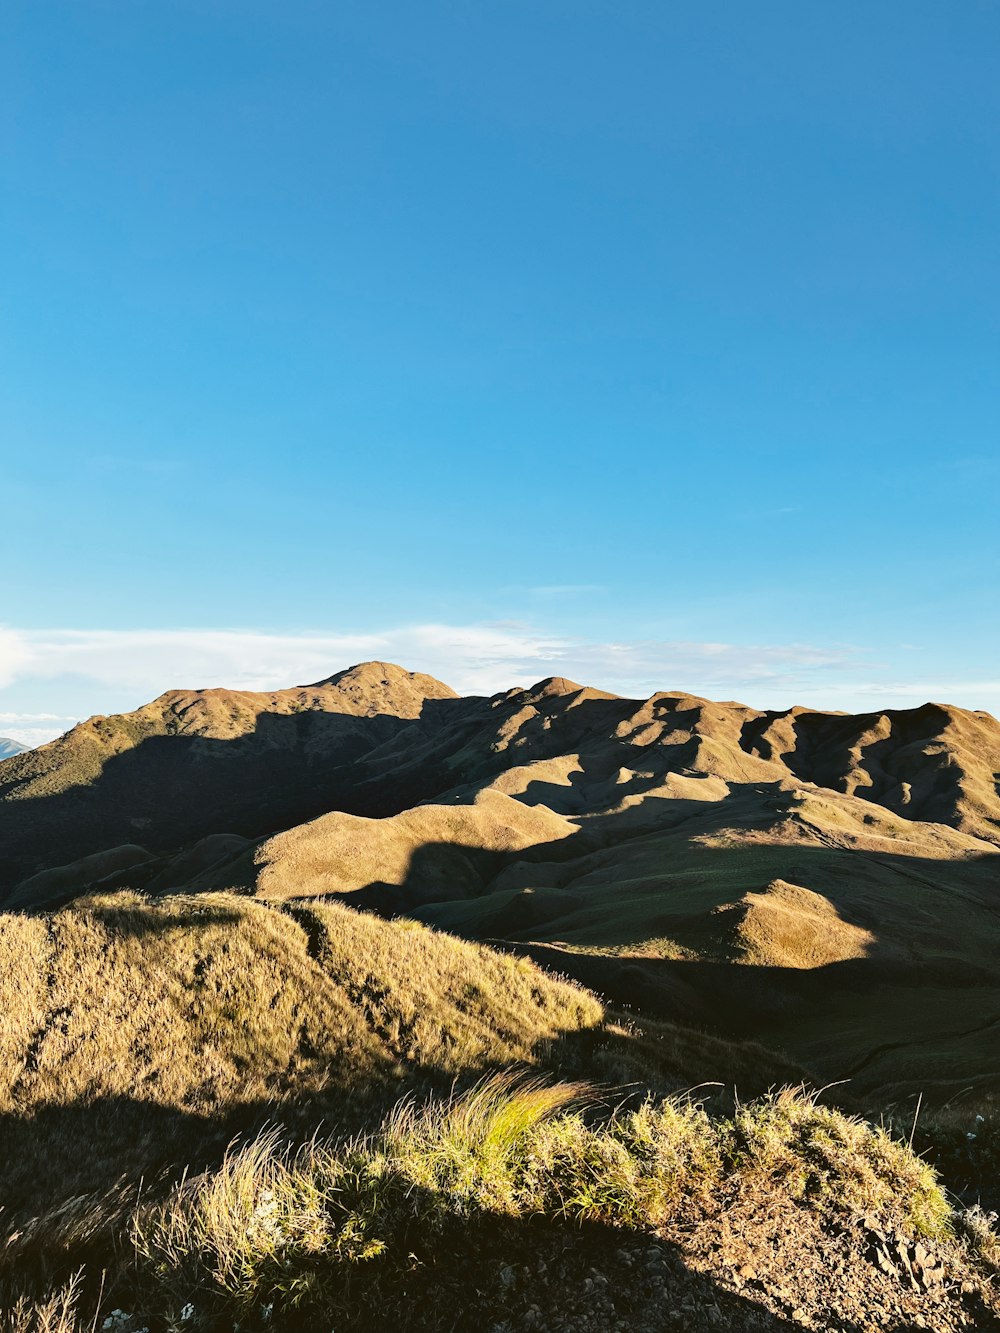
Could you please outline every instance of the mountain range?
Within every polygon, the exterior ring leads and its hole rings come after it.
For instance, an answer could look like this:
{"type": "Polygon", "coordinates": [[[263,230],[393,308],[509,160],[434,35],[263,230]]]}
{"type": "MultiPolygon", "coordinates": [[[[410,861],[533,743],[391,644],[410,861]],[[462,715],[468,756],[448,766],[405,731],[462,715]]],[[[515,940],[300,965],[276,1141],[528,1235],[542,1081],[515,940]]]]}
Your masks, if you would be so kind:
{"type": "Polygon", "coordinates": [[[855,715],[796,708],[774,713],[671,691],[631,700],[556,677],[487,698],[462,697],[434,678],[371,661],[309,686],[264,693],[221,690],[172,691],[133,713],[89,719],[58,740],[0,763],[0,884],[6,909],[51,910],[83,894],[124,888],[151,895],[229,892],[292,906],[318,900],[408,919],[526,956],[649,1018],[678,1022],[737,1042],[753,1037],[819,1079],[848,1079],[854,1096],[887,1101],[920,1091],[943,1100],[972,1085],[981,1093],[1000,1087],[991,1054],[1000,1020],[1000,724],[988,714],[938,704],[855,715]]]}

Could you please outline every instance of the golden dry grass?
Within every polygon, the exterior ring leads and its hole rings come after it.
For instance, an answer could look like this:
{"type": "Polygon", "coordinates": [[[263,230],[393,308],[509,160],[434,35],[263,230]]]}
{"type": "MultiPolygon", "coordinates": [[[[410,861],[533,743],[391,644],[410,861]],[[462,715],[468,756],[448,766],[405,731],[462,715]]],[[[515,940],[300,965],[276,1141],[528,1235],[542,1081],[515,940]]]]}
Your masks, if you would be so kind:
{"type": "MultiPolygon", "coordinates": [[[[274,1129],[229,1152],[217,1170],[178,1186],[166,1199],[137,1208],[122,1240],[113,1299],[131,1311],[128,1326],[227,1328],[373,1328],[412,1314],[413,1293],[448,1271],[451,1288],[473,1302],[479,1277],[503,1263],[502,1243],[513,1262],[532,1247],[531,1233],[489,1229],[490,1220],[522,1224],[531,1219],[646,1233],[680,1224],[683,1230],[731,1205],[767,1207],[776,1195],[793,1200],[831,1231],[843,1234],[860,1215],[904,1237],[922,1236],[947,1247],[954,1217],[931,1171],[904,1143],[790,1090],[744,1107],[731,1119],[713,1119],[692,1100],[646,1101],[633,1109],[593,1116],[594,1093],[588,1088],[500,1074],[484,1079],[463,1095],[418,1107],[405,1103],[366,1139],[343,1142],[316,1138],[295,1149],[274,1129]]],[[[843,1253],[850,1264],[859,1260],[846,1239],[843,1253]]],[[[970,1263],[952,1248],[956,1266],[970,1263]]],[[[21,1318],[18,1333],[35,1327],[21,1318]]],[[[416,1327],[441,1327],[433,1318],[416,1327]]]]}
{"type": "Polygon", "coordinates": [[[761,892],[747,894],[729,911],[733,917],[732,944],[739,960],[754,965],[800,968],[815,968],[867,955],[877,942],[871,932],[842,919],[834,905],[821,895],[783,880],[774,880],[761,892]]]}
{"type": "Polygon", "coordinates": [[[314,904],[298,918],[249,899],[220,894],[146,902],[136,895],[122,894],[85,901],[47,917],[0,916],[0,959],[5,965],[2,1064],[10,1085],[2,1110],[23,1112],[33,1106],[124,1094],[201,1111],[274,1092],[293,1076],[298,1090],[332,1076],[365,1080],[402,1064],[449,1073],[497,1061],[528,1060],[539,1043],[602,1020],[602,1008],[593,997],[525,962],[415,926],[391,924],[330,904],[314,904]]]}
{"type": "Polygon", "coordinates": [[[596,996],[521,959],[405,921],[387,922],[326,901],[282,905],[221,893],[153,900],[128,891],[88,898],[48,916],[0,914],[0,1129],[7,1149],[0,1163],[0,1228],[9,1238],[8,1257],[42,1243],[72,1250],[89,1243],[108,1217],[128,1207],[140,1177],[153,1190],[188,1166],[198,1170],[217,1161],[230,1136],[275,1120],[306,1134],[321,1120],[345,1130],[363,1129],[405,1090],[422,1095],[512,1064],[595,1078],[608,1085],[674,1089],[717,1078],[753,1091],[800,1075],[796,1067],[755,1045],[733,1044],[666,1023],[651,1024],[608,1013],[596,996]]]}
{"type": "Polygon", "coordinates": [[[0,1201],[9,1216],[55,1204],[73,1194],[108,1188],[120,1176],[177,1167],[219,1148],[219,1135],[277,1113],[296,1121],[327,1116],[354,1125],[407,1087],[431,1088],[500,1064],[536,1062],[564,1036],[601,1025],[604,1009],[594,997],[526,962],[413,925],[386,923],[331,904],[303,908],[298,919],[278,908],[227,894],[145,901],[133,893],[90,899],[45,917],[0,915],[0,1124],[9,1150],[0,1166],[0,1201]]]}
{"type": "Polygon", "coordinates": [[[426,894],[443,898],[460,892],[464,881],[477,888],[475,872],[469,868],[468,856],[477,852],[511,853],[564,839],[576,832],[576,826],[546,808],[527,806],[498,791],[483,790],[472,804],[422,805],[389,818],[370,819],[334,812],[264,841],[252,855],[252,869],[247,878],[259,895],[279,899],[348,893],[375,884],[402,886],[412,879],[415,855],[423,849],[434,848],[439,863],[424,872],[426,894]],[[454,848],[457,854],[449,857],[448,848],[454,848]]]}

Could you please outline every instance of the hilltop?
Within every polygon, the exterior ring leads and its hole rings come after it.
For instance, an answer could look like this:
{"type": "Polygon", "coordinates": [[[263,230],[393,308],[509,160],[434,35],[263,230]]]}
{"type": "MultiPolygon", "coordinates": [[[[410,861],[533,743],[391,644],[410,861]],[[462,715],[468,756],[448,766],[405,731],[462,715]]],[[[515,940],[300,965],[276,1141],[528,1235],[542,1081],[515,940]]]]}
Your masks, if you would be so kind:
{"type": "Polygon", "coordinates": [[[26,751],[28,747],[12,739],[8,738],[0,737],[0,761],[9,758],[26,751]]]}
{"type": "Polygon", "coordinates": [[[659,822],[660,805],[721,800],[719,784],[683,788],[683,777],[715,778],[733,791],[773,784],[787,790],[803,784],[858,798],[910,821],[939,824],[979,840],[1000,845],[1000,797],[994,775],[1000,768],[1000,724],[988,714],[939,705],[853,716],[800,709],[772,714],[681,694],[658,693],[645,700],[625,699],[557,678],[488,698],[460,697],[439,680],[376,661],[350,668],[314,685],[266,693],[221,690],[171,691],[133,713],[88,719],[57,740],[0,766],[0,817],[7,879],[137,840],[153,854],[167,853],[210,833],[227,832],[255,838],[332,810],[373,817],[395,814],[428,800],[464,800],[489,784],[528,804],[546,804],[561,814],[583,817],[627,813],[630,827],[659,822]]]}
{"type": "Polygon", "coordinates": [[[508,1064],[561,1069],[618,1082],[636,1077],[663,1090],[682,1086],[691,1075],[726,1077],[758,1091],[802,1075],[794,1066],[762,1050],[699,1039],[664,1024],[637,1025],[613,1014],[593,994],[524,960],[408,922],[386,922],[332,903],[313,902],[289,908],[227,894],[146,899],[123,892],[86,898],[51,915],[0,914],[0,948],[5,1004],[0,1036],[0,1116],[7,1150],[0,1165],[0,1190],[7,1221],[21,1209],[107,1188],[124,1175],[136,1178],[216,1156],[232,1135],[274,1119],[311,1130],[324,1119],[344,1129],[364,1127],[405,1093],[428,1095],[508,1064]]]}

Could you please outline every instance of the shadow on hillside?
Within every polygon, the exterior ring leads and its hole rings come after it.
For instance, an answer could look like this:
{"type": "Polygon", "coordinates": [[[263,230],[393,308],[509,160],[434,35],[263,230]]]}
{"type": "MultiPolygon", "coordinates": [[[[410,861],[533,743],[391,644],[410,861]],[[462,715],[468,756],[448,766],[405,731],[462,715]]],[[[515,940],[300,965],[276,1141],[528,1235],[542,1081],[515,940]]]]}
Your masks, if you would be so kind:
{"type": "Polygon", "coordinates": [[[210,908],[190,910],[182,913],[151,912],[103,902],[87,904],[87,912],[113,935],[140,939],[150,936],[160,936],[175,930],[195,930],[202,927],[239,924],[242,919],[238,913],[220,906],[214,902],[210,908]]]}
{"type": "Polygon", "coordinates": [[[157,857],[221,830],[257,839],[335,809],[372,817],[391,815],[433,796],[455,783],[455,771],[444,766],[444,756],[476,729],[487,702],[480,699],[427,699],[418,719],[382,714],[362,717],[312,710],[288,714],[260,713],[253,731],[231,739],[175,734],[149,736],[105,760],[98,777],[67,788],[14,799],[19,782],[6,772],[0,791],[0,899],[25,877],[125,843],[142,842],[157,857]]]}
{"type": "MultiPolygon", "coordinates": [[[[858,1078],[878,1052],[912,1043],[900,1024],[910,1023],[915,1048],[928,1021],[939,1031],[943,996],[953,996],[956,1019],[942,1036],[957,1040],[1000,1025],[1000,972],[994,943],[1000,919],[996,893],[997,855],[951,860],[752,837],[778,819],[794,817],[796,795],[774,783],[731,784],[728,797],[708,802],[649,795],[641,805],[590,819],[571,837],[508,854],[452,842],[428,843],[414,853],[402,885],[375,880],[357,890],[328,897],[384,917],[415,914],[436,926],[522,954],[591,988],[615,1005],[718,1034],[732,1043],[756,1039],[780,1050],[790,1045],[825,1078],[858,1078]],[[779,879],[821,895],[836,911],[836,920],[871,934],[867,955],[814,966],[740,965],[719,933],[723,907],[779,879]],[[856,1003],[871,1028],[871,1044],[846,1057],[835,1033],[830,1039],[828,1062],[816,1045],[832,1003],[856,1003]],[[647,956],[643,944],[660,936],[675,941],[700,957],[647,956]],[[907,1011],[884,1036],[879,1028],[885,1001],[905,992],[907,1011]],[[702,840],[735,825],[750,835],[736,846],[702,840]],[[589,952],[560,945],[583,934],[589,952]],[[455,865],[463,867],[461,893],[456,897],[455,865]]],[[[158,919],[102,907],[115,931],[167,929],[186,924],[186,918],[158,919]]],[[[589,767],[570,774],[569,786],[605,781],[607,772],[589,767]]],[[[939,1081],[941,1089],[971,1076],[959,1063],[939,1081]]],[[[929,1090],[938,1072],[923,1067],[919,1085],[929,1090]]],[[[390,753],[400,733],[391,727],[385,748],[390,753]]],[[[268,722],[300,725],[301,714],[268,722]]]]}
{"type": "MultiPolygon", "coordinates": [[[[0,785],[0,894],[39,869],[61,865],[125,843],[140,842],[156,859],[221,831],[258,839],[333,810],[379,818],[487,781],[516,763],[578,753],[579,765],[566,782],[531,780],[518,798],[529,804],[543,803],[568,816],[602,805],[609,793],[617,802],[653,791],[668,775],[681,776],[692,798],[651,798],[642,811],[624,810],[589,820],[572,839],[575,855],[638,835],[653,821],[661,832],[687,821],[716,820],[696,795],[705,738],[699,731],[700,704],[683,696],[660,696],[649,703],[536,689],[508,699],[452,698],[426,700],[416,719],[381,713],[363,717],[308,709],[290,714],[260,713],[251,732],[229,739],[179,734],[148,736],[133,744],[125,723],[102,720],[109,746],[124,725],[129,747],[105,759],[99,775],[60,792],[57,775],[41,779],[50,794],[20,797],[15,773],[29,773],[36,759],[4,765],[0,785]],[[528,698],[540,709],[516,735],[527,749],[505,748],[497,742],[506,722],[521,716],[528,698]],[[649,712],[638,733],[634,729],[639,708],[649,712]]],[[[858,719],[806,713],[797,718],[794,748],[774,754],[764,736],[776,713],[747,721],[735,741],[735,763],[760,764],[760,757],[780,759],[802,781],[840,786],[839,758],[858,719]]],[[[889,762],[892,747],[932,735],[941,724],[940,710],[931,706],[890,714],[891,736],[866,747],[872,785],[860,794],[896,809],[903,789],[889,762]]],[[[742,816],[746,797],[779,803],[789,797],[775,783],[734,781],[722,807],[742,816]]],[[[944,799],[955,789],[957,770],[932,758],[921,762],[928,773],[925,796],[944,799]]],[[[124,873],[116,882],[141,888],[124,873]]]]}
{"type": "MultiPolygon", "coordinates": [[[[996,852],[958,859],[927,857],[876,848],[824,845],[813,827],[803,823],[800,840],[770,841],[766,833],[777,822],[795,825],[797,796],[779,783],[731,783],[724,799],[669,798],[653,793],[634,806],[587,817],[570,836],[509,853],[456,842],[428,842],[414,851],[403,883],[378,880],[331,897],[387,917],[427,905],[507,894],[511,902],[496,899],[497,915],[470,933],[516,939],[539,927],[574,930],[571,914],[581,906],[582,879],[591,887],[603,877],[609,894],[625,885],[629,909],[643,929],[658,922],[644,902],[659,910],[659,923],[674,930],[679,943],[700,946],[706,941],[698,932],[706,907],[721,906],[778,878],[807,887],[828,898],[844,922],[875,933],[885,924],[887,907],[902,926],[930,928],[969,907],[992,917],[1000,927],[1000,903],[995,895],[1000,859],[996,852]],[[465,876],[457,893],[449,881],[449,860],[474,865],[478,883],[470,893],[465,876]],[[546,891],[531,907],[513,902],[513,891],[522,888],[546,891]],[[628,858],[608,877],[608,859],[628,858]],[[738,829],[742,841],[725,843],[728,829],[738,829]],[[699,899],[696,911],[673,905],[699,899]],[[515,918],[519,905],[525,909],[523,922],[515,918]]],[[[590,784],[606,777],[582,769],[570,774],[568,784],[531,781],[516,799],[526,805],[545,805],[569,818],[590,799],[590,784]]],[[[605,901],[607,938],[590,941],[597,947],[640,945],[650,933],[626,933],[611,899],[605,901]]],[[[617,796],[640,795],[652,782],[646,775],[614,788],[617,796]]],[[[455,803],[472,804],[474,792],[455,803]]],[[[888,958],[892,946],[886,943],[880,952],[888,958]]]]}
{"type": "MultiPolygon", "coordinates": [[[[158,1103],[155,1080],[141,1094],[87,1096],[65,1104],[42,1101],[0,1114],[0,1256],[4,1253],[2,1235],[29,1227],[31,1217],[62,1209],[68,1200],[98,1196],[135,1198],[130,1186],[142,1181],[145,1195],[184,1172],[194,1174],[218,1166],[231,1141],[251,1137],[276,1124],[302,1142],[318,1132],[341,1138],[367,1133],[403,1100],[421,1102],[466,1090],[502,1065],[487,1059],[475,1060],[456,1072],[413,1060],[356,1067],[328,1052],[299,1069],[246,1070],[253,1090],[232,1088],[224,1102],[212,1101],[211,1079],[176,1092],[177,1106],[158,1103]]],[[[584,1029],[541,1041],[535,1056],[516,1067],[554,1079],[581,1080],[608,1091],[608,1105],[622,1106],[649,1093],[663,1095],[691,1086],[690,1061],[712,1061],[712,1051],[689,1053],[683,1045],[687,1034],[661,1036],[644,1030],[611,1034],[602,1029],[584,1029]]],[[[774,1081],[765,1054],[751,1048],[731,1072],[746,1094],[765,1091],[774,1081]]],[[[705,1086],[706,1101],[726,1111],[732,1103],[721,1085],[705,1086]]],[[[706,1077],[719,1074],[718,1061],[702,1070],[706,1077]]]]}
{"type": "MultiPolygon", "coordinates": [[[[688,1333],[766,1333],[802,1327],[802,1320],[791,1318],[794,1307],[811,1306],[816,1326],[844,1333],[865,1333],[874,1323],[857,1324],[837,1312],[837,1298],[874,1319],[889,1333],[910,1333],[933,1326],[927,1319],[886,1322],[886,1310],[897,1303],[898,1285],[877,1271],[858,1250],[844,1254],[844,1270],[823,1287],[815,1272],[796,1274],[795,1261],[809,1265],[809,1247],[789,1234],[787,1252],[770,1255],[770,1280],[750,1282],[745,1294],[720,1281],[717,1274],[693,1266],[681,1245],[649,1232],[595,1222],[574,1222],[536,1217],[514,1221],[482,1212],[448,1222],[431,1239],[421,1224],[404,1237],[412,1261],[405,1278],[405,1293],[390,1310],[358,1308],[343,1326],[358,1330],[381,1326],[388,1313],[394,1326],[415,1331],[448,1329],[458,1333],[482,1333],[483,1329],[587,1330],[602,1333],[623,1329],[641,1333],[675,1329],[688,1333]],[[774,1300],[774,1289],[783,1289],[785,1298],[774,1300]]],[[[963,1307],[968,1322],[979,1330],[1000,1330],[1000,1320],[976,1292],[950,1302],[949,1315],[963,1307]]],[[[732,1254],[716,1258],[718,1268],[738,1265],[740,1258],[732,1254]]],[[[433,1200],[423,1206],[415,1199],[415,1211],[433,1216],[433,1200]]],[[[762,1259],[744,1251],[742,1258],[762,1259]]]]}
{"type": "MultiPolygon", "coordinates": [[[[995,946],[1000,919],[996,888],[999,859],[992,853],[966,859],[938,859],[871,849],[752,838],[753,831],[794,810],[795,795],[772,784],[737,785],[724,800],[708,803],[647,798],[641,808],[597,817],[575,836],[505,856],[447,842],[417,848],[402,884],[374,881],[355,891],[329,895],[347,905],[388,917],[413,914],[437,927],[519,953],[594,990],[612,1003],[651,1016],[712,1030],[735,1042],[754,1038],[781,1047],[788,1035],[820,1037],[830,1001],[854,1004],[868,1015],[873,1039],[867,1053],[844,1058],[831,1036],[829,1078],[856,1078],[879,1052],[925,1039],[925,1025],[940,1033],[944,997],[953,996],[955,1016],[942,1039],[960,1039],[1000,1025],[1000,973],[995,946]],[[744,964],[724,931],[744,894],[765,892],[775,880],[803,887],[835,910],[828,922],[834,934],[839,923],[869,936],[865,954],[812,965],[744,964]],[[454,880],[445,872],[450,857],[478,866],[483,889],[454,893],[454,880]],[[698,957],[650,956],[644,942],[664,936],[698,957]],[[888,1018],[887,1036],[879,1036],[887,998],[906,993],[906,1014],[888,1018]],[[736,845],[701,840],[735,825],[752,836],[736,845]],[[560,944],[584,938],[587,949],[560,944]]],[[[928,1088],[938,1074],[926,1067],[919,1074],[928,1088]]],[[[969,1070],[957,1070],[948,1079],[968,1079],[969,1070]]]]}

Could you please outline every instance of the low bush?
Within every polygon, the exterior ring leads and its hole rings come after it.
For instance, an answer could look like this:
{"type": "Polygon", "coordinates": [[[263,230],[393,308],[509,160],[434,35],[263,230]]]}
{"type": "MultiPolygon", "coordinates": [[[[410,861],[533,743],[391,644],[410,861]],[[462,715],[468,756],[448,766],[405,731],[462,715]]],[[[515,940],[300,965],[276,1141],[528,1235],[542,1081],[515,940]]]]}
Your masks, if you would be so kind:
{"type": "Polygon", "coordinates": [[[407,1102],[390,1116],[377,1136],[348,1143],[312,1142],[294,1151],[283,1146],[276,1129],[230,1153],[219,1171],[178,1187],[164,1203],[137,1213],[132,1227],[134,1303],[172,1327],[194,1320],[210,1327],[294,1325],[297,1311],[332,1321],[378,1310],[384,1319],[403,1300],[415,1267],[447,1262],[458,1237],[474,1223],[557,1219],[650,1231],[687,1216],[723,1208],[743,1191],[784,1192],[802,1205],[840,1223],[852,1216],[870,1216],[913,1236],[945,1236],[952,1225],[949,1206],[929,1167],[885,1131],[822,1106],[798,1092],[783,1092],[741,1108],[731,1119],[714,1120],[692,1100],[667,1100],[609,1112],[580,1084],[551,1085],[501,1074],[484,1080],[469,1093],[420,1108],[407,1102]]]}

